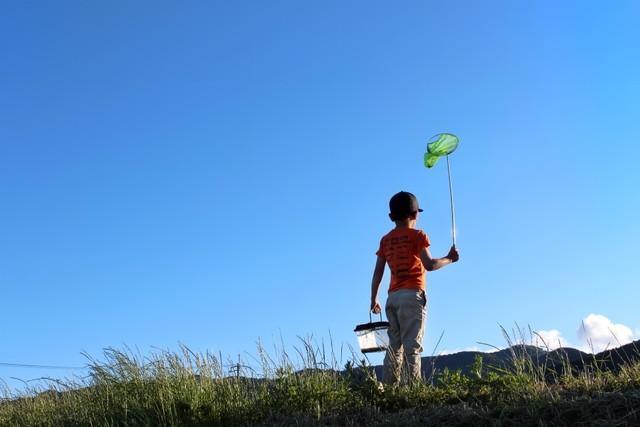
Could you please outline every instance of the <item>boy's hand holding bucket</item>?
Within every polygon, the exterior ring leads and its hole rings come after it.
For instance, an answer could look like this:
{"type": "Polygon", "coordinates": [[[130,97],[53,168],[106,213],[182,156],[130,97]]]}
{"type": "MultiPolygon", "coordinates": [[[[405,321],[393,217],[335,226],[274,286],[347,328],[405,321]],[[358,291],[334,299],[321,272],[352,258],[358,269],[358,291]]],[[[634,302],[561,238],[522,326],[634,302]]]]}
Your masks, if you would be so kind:
{"type": "Polygon", "coordinates": [[[371,301],[371,312],[378,314],[381,312],[381,307],[377,299],[371,301]]]}

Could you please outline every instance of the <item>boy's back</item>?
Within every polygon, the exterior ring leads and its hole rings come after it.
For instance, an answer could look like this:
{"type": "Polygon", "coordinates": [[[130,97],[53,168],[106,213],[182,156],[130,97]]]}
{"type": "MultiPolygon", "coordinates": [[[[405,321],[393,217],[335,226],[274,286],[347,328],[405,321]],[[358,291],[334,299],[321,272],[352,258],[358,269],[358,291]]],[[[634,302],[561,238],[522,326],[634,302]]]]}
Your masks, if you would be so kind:
{"type": "Polygon", "coordinates": [[[391,278],[389,292],[393,292],[402,289],[411,289],[426,290],[425,269],[420,258],[420,254],[423,248],[429,247],[430,243],[428,237],[423,231],[411,228],[395,228],[385,235],[381,240],[379,249],[376,253],[379,257],[383,257],[388,265],[391,272],[391,278]]]}

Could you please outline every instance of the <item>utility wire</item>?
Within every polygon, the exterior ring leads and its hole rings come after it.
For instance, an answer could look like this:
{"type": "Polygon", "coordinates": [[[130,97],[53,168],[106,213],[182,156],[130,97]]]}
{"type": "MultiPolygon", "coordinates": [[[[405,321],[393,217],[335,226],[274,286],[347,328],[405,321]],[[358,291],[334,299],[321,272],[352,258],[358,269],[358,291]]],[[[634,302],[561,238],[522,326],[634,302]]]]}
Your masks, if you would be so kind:
{"type": "Polygon", "coordinates": [[[44,365],[30,364],[10,363],[0,362],[0,366],[12,367],[25,368],[30,368],[53,369],[70,369],[75,370],[82,369],[86,369],[86,367],[78,367],[62,366],[44,365]]]}

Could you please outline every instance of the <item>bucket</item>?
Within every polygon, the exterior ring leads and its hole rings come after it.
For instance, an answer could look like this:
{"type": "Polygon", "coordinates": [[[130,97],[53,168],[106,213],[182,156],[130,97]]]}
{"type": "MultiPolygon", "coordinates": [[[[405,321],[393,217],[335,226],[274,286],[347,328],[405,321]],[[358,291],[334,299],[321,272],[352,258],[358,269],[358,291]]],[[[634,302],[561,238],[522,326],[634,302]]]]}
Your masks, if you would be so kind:
{"type": "Polygon", "coordinates": [[[382,314],[380,314],[380,322],[373,322],[371,318],[371,313],[369,313],[370,318],[370,322],[368,323],[357,325],[354,330],[356,334],[361,352],[366,353],[386,351],[389,345],[388,332],[389,321],[382,321],[382,314]]]}

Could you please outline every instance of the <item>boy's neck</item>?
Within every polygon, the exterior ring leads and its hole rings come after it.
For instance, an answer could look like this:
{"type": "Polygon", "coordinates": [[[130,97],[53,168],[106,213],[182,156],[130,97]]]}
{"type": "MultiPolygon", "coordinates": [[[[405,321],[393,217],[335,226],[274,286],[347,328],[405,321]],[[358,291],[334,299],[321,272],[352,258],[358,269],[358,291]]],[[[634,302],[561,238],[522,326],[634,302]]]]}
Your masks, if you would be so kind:
{"type": "Polygon", "coordinates": [[[399,221],[395,221],[396,227],[394,228],[399,229],[413,229],[415,225],[416,220],[407,219],[405,220],[399,221]]]}

